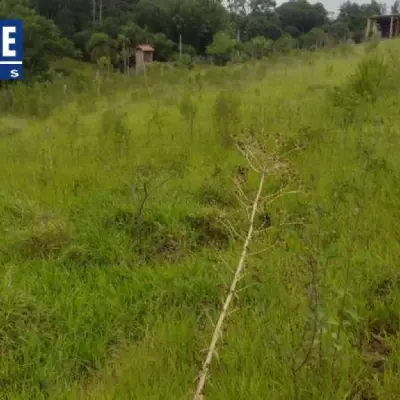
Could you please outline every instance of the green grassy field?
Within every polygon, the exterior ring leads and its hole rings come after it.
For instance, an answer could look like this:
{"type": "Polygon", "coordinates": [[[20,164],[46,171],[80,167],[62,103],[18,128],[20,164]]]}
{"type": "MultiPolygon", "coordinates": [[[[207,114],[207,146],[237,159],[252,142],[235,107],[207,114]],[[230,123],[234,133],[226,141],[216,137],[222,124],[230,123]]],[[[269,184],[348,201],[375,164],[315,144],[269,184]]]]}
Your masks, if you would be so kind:
{"type": "MultiPolygon", "coordinates": [[[[394,41],[377,46],[306,54],[223,68],[205,67],[186,72],[156,65],[148,71],[147,78],[108,77],[99,88],[89,80],[91,73],[83,69],[64,86],[63,81],[46,88],[15,87],[13,103],[3,96],[9,111],[0,118],[0,377],[0,399],[191,399],[211,336],[241,251],[248,224],[243,207],[236,198],[233,178],[246,161],[236,148],[231,137],[253,138],[266,155],[274,153],[291,165],[288,171],[268,175],[264,193],[265,197],[284,187],[295,192],[264,206],[259,215],[272,224],[254,238],[233,313],[229,316],[206,386],[205,399],[400,399],[399,367],[400,361],[399,317],[400,307],[399,255],[400,177],[400,96],[394,83],[400,78],[400,45],[394,41]],[[237,234],[227,227],[229,221],[237,234]]],[[[250,171],[243,188],[251,203],[258,185],[258,175],[250,171]]]]}

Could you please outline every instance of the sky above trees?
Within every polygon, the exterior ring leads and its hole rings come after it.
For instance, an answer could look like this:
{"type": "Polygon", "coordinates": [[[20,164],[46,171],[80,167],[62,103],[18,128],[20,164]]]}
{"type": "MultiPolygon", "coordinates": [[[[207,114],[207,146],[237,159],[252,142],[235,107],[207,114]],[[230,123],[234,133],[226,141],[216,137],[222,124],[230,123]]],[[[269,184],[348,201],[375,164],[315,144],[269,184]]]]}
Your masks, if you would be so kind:
{"type": "MultiPolygon", "coordinates": [[[[335,14],[335,16],[339,13],[340,7],[346,2],[342,0],[323,0],[321,1],[320,1],[324,6],[328,12],[331,12],[335,14]]],[[[358,0],[353,2],[361,5],[362,4],[367,4],[371,2],[367,0],[358,0]]],[[[278,2],[277,0],[277,5],[284,3],[286,1],[280,0],[278,2]]],[[[319,1],[314,0],[310,0],[310,3],[316,3],[319,1]]],[[[390,8],[389,6],[388,9],[390,8]]]]}

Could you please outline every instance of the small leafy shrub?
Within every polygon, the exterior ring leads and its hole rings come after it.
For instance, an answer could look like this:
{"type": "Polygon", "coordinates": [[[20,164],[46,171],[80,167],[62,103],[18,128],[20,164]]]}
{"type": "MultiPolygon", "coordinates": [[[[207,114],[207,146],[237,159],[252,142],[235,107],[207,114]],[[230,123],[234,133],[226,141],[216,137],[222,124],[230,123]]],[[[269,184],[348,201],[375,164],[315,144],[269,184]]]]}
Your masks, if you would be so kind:
{"type": "Polygon", "coordinates": [[[355,71],[349,75],[344,85],[340,86],[336,86],[327,91],[330,98],[334,106],[342,110],[344,114],[340,117],[343,123],[352,123],[356,117],[359,107],[365,103],[375,103],[381,97],[386,95],[386,92],[393,90],[395,86],[393,84],[396,74],[397,68],[392,63],[385,58],[376,55],[365,57],[358,65],[355,71]]]}
{"type": "Polygon", "coordinates": [[[357,67],[356,71],[348,77],[348,90],[365,99],[372,102],[376,101],[379,96],[390,84],[390,69],[388,64],[383,58],[376,56],[368,57],[362,60],[357,67]]]}
{"type": "Polygon", "coordinates": [[[175,57],[175,61],[174,63],[176,67],[181,68],[189,69],[189,70],[193,68],[193,59],[192,55],[187,53],[183,53],[181,57],[180,57],[178,53],[175,57]]]}

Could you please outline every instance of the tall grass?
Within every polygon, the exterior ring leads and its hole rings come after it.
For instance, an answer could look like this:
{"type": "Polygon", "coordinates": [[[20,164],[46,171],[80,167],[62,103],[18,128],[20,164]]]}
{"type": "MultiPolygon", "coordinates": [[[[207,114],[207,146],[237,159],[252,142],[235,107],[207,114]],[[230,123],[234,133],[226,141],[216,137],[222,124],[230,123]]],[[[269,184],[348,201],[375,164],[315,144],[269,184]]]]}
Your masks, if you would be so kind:
{"type": "MultiPolygon", "coordinates": [[[[98,89],[88,70],[47,87],[16,86],[0,96],[7,113],[0,119],[0,320],[0,397],[7,399],[190,399],[218,311],[232,273],[227,266],[235,264],[242,245],[240,235],[246,227],[246,216],[236,198],[233,179],[247,165],[231,143],[232,136],[254,135],[266,150],[276,149],[290,162],[292,174],[268,180],[265,195],[286,187],[303,187],[303,195],[282,198],[264,210],[262,224],[268,219],[270,227],[252,245],[245,278],[218,352],[219,362],[212,365],[206,399],[289,399],[398,398],[399,328],[400,295],[397,262],[400,252],[398,241],[399,187],[399,96],[391,84],[399,72],[396,62],[397,40],[363,54],[346,50],[222,68],[206,67],[185,72],[155,66],[145,81],[139,77],[108,76],[98,89]],[[230,220],[237,235],[222,222],[230,220]]],[[[257,177],[249,172],[243,189],[250,198],[257,184],[257,177]]]]}

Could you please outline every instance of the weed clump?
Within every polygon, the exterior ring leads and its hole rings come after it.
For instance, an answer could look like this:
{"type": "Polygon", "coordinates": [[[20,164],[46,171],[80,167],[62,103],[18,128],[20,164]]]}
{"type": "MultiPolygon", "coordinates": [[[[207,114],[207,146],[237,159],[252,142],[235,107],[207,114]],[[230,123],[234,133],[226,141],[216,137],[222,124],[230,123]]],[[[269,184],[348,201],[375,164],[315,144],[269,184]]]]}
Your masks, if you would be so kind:
{"type": "Polygon", "coordinates": [[[375,51],[378,49],[380,42],[380,36],[377,34],[373,34],[373,35],[370,40],[365,47],[365,51],[367,54],[375,51]]]}
{"type": "Polygon", "coordinates": [[[216,98],[213,109],[213,117],[215,126],[223,145],[227,146],[231,146],[233,142],[232,138],[238,131],[240,119],[240,107],[241,105],[239,97],[232,92],[228,91],[221,91],[216,98]]]}
{"type": "Polygon", "coordinates": [[[195,119],[197,112],[197,105],[193,99],[193,98],[190,92],[185,92],[182,98],[180,105],[180,111],[182,119],[186,122],[189,128],[189,132],[191,137],[193,137],[194,131],[194,126],[195,119]]]}
{"type": "Polygon", "coordinates": [[[17,351],[23,340],[21,333],[27,333],[32,330],[40,329],[41,332],[46,332],[51,325],[48,314],[42,312],[35,299],[19,291],[6,291],[0,298],[0,321],[5,322],[0,329],[0,345],[3,356],[8,353],[17,351]]]}
{"type": "Polygon", "coordinates": [[[389,64],[386,60],[378,56],[371,57],[368,57],[362,60],[357,67],[356,71],[348,78],[348,89],[360,97],[368,101],[375,102],[382,93],[389,88],[391,81],[389,64]]]}
{"type": "Polygon", "coordinates": [[[185,217],[185,222],[195,234],[195,246],[198,247],[210,246],[220,248],[226,248],[230,245],[231,236],[227,228],[222,224],[223,216],[219,210],[212,207],[202,209],[185,217]]]}
{"type": "Polygon", "coordinates": [[[58,220],[43,220],[36,225],[17,234],[13,242],[13,247],[17,248],[20,254],[27,259],[44,258],[50,258],[58,256],[64,247],[70,243],[71,237],[69,230],[65,222],[58,220]]]}
{"type": "Polygon", "coordinates": [[[197,194],[198,201],[205,206],[214,206],[224,208],[228,208],[232,207],[236,204],[236,200],[230,191],[228,191],[226,187],[221,187],[216,185],[210,182],[204,182],[197,194]]]}
{"type": "Polygon", "coordinates": [[[379,98],[385,97],[396,88],[395,82],[398,71],[398,66],[390,59],[374,54],[367,56],[359,62],[355,71],[349,75],[343,86],[335,86],[328,92],[334,107],[343,111],[344,123],[352,123],[361,107],[366,104],[375,104],[379,98]]]}
{"type": "Polygon", "coordinates": [[[37,299],[13,288],[13,290],[3,290],[0,299],[0,347],[5,368],[0,368],[0,384],[2,396],[8,391],[18,390],[20,393],[25,391],[27,386],[33,386],[38,380],[41,384],[45,384],[46,378],[40,374],[39,369],[34,367],[43,366],[46,362],[43,355],[44,349],[50,348],[55,328],[53,319],[50,313],[41,306],[37,299]],[[40,345],[34,340],[40,335],[40,345]],[[40,356],[36,352],[42,352],[40,356]]]}
{"type": "Polygon", "coordinates": [[[222,214],[218,209],[211,207],[204,207],[194,213],[183,216],[168,216],[159,209],[151,209],[138,220],[134,211],[126,208],[116,210],[112,217],[110,216],[107,224],[111,230],[112,226],[127,237],[132,251],[139,262],[147,263],[156,260],[176,261],[192,252],[208,247],[227,248],[230,242],[230,233],[221,222],[222,214]]]}
{"type": "Polygon", "coordinates": [[[150,217],[143,219],[140,224],[136,225],[132,231],[132,241],[133,249],[138,256],[140,260],[146,263],[156,260],[160,260],[175,261],[184,256],[188,247],[188,234],[182,225],[175,221],[168,221],[160,216],[155,214],[150,217]]]}
{"type": "Polygon", "coordinates": [[[33,207],[26,204],[19,199],[12,199],[8,198],[8,200],[5,195],[0,197],[0,229],[4,228],[9,230],[11,226],[26,226],[36,218],[36,211],[33,207]]]}
{"type": "Polygon", "coordinates": [[[387,91],[392,90],[393,76],[393,67],[389,61],[382,57],[375,55],[362,59],[353,73],[349,75],[345,84],[341,87],[335,87],[333,94],[333,102],[335,106],[345,106],[351,103],[353,105],[362,102],[375,102],[380,97],[385,95],[387,91]]]}
{"type": "Polygon", "coordinates": [[[91,255],[90,249],[86,245],[82,244],[72,244],[59,256],[58,261],[61,265],[78,265],[84,267],[91,265],[95,260],[91,255]]]}
{"type": "Polygon", "coordinates": [[[131,132],[127,124],[126,119],[127,117],[125,113],[121,113],[114,109],[110,109],[102,113],[101,125],[98,136],[100,149],[109,146],[114,148],[115,154],[119,157],[123,151],[125,155],[128,155],[129,149],[129,143],[131,132]]]}

